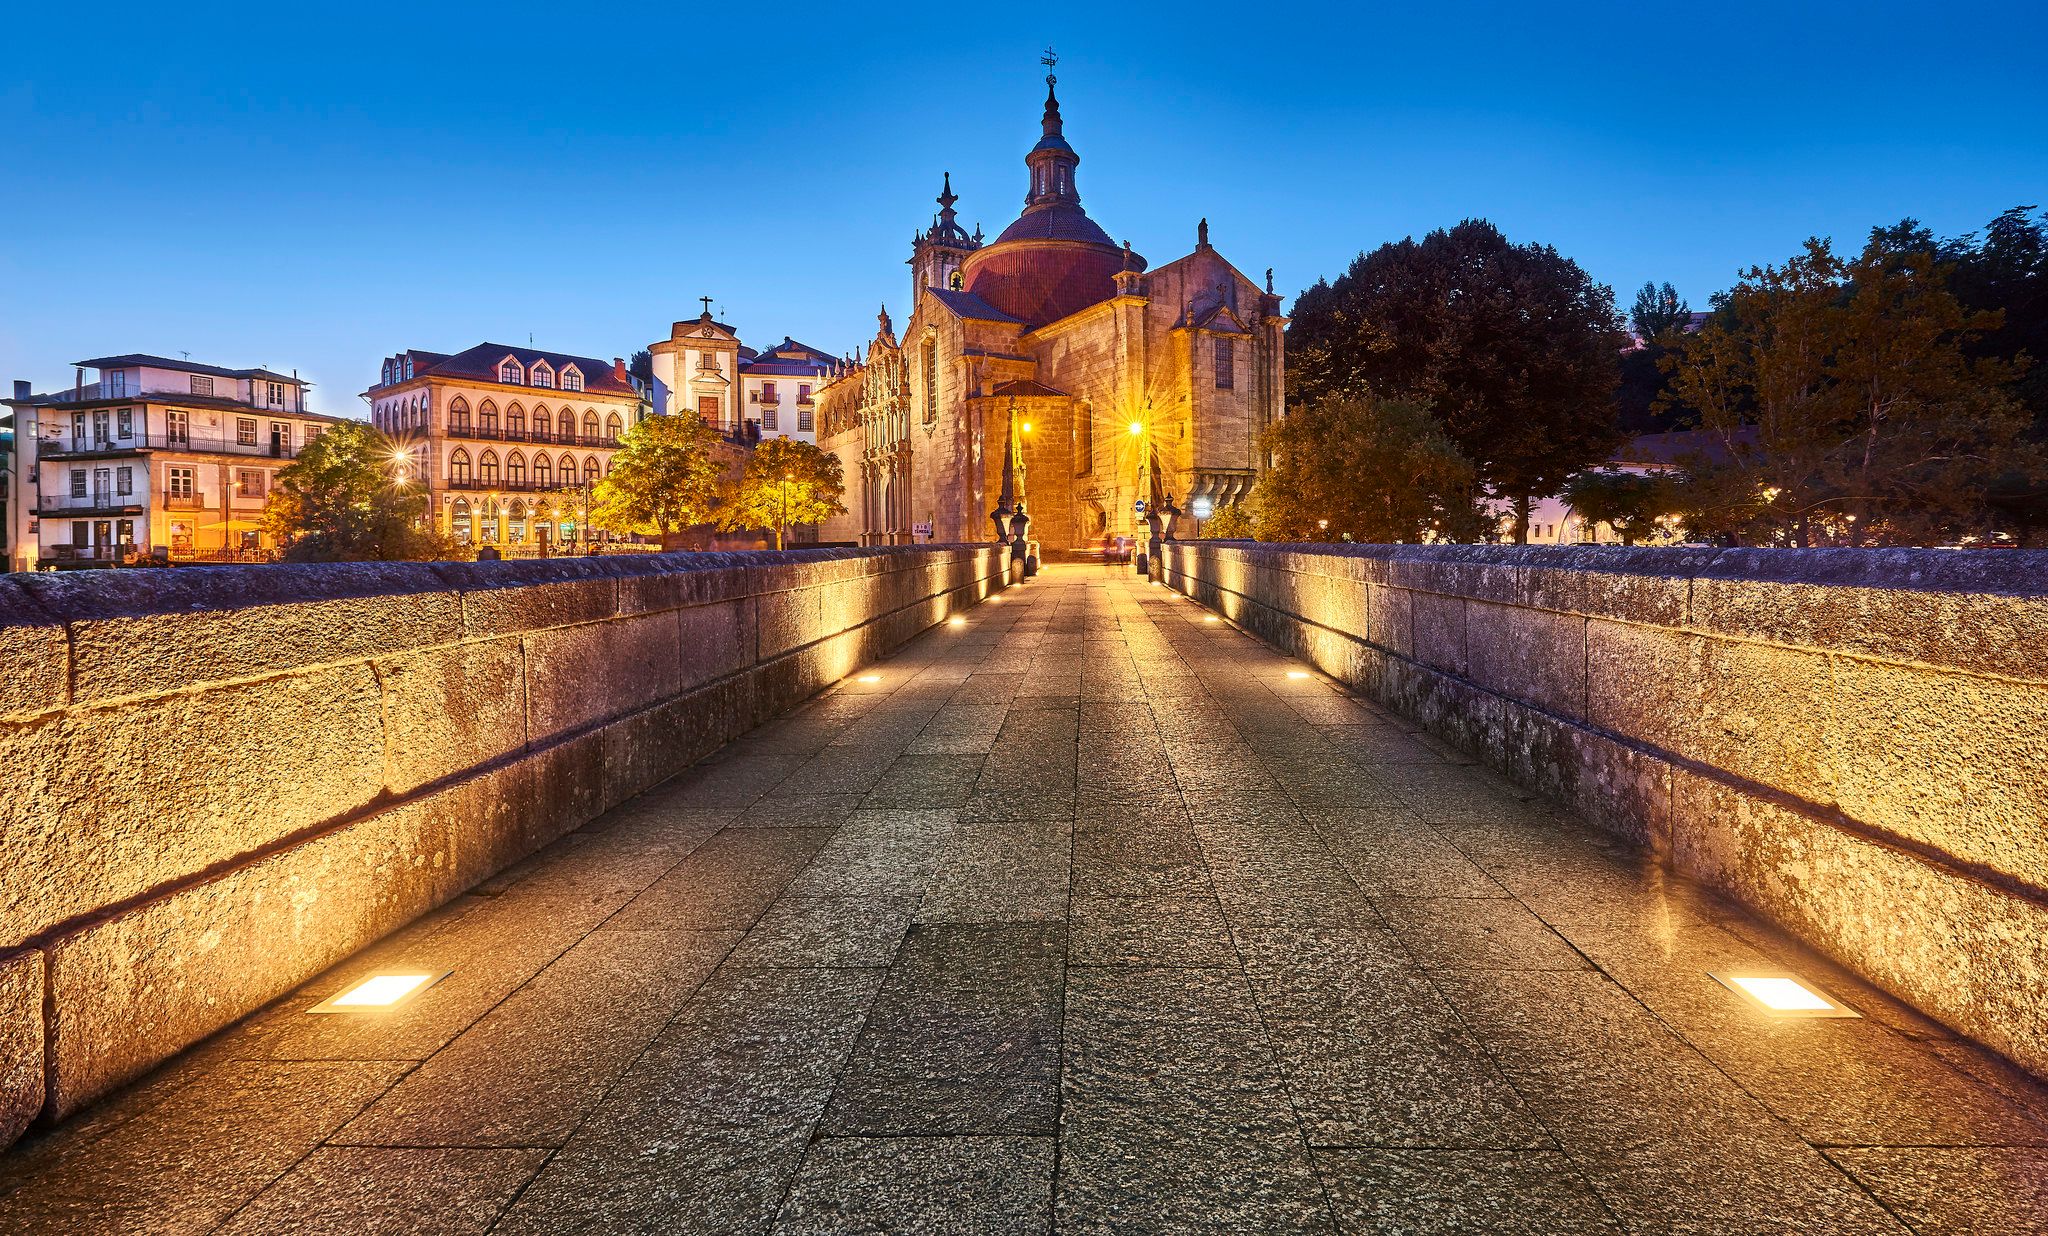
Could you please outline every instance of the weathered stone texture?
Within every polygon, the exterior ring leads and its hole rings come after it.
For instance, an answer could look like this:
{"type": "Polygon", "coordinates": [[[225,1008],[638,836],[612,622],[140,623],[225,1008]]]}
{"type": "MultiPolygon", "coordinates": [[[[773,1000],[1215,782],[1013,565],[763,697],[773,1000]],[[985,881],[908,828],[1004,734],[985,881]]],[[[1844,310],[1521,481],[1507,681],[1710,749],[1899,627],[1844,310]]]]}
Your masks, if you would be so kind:
{"type": "Polygon", "coordinates": [[[43,957],[34,950],[0,956],[0,1148],[17,1138],[40,1112],[45,1101],[43,992],[44,988],[43,957]]]}
{"type": "Polygon", "coordinates": [[[1310,549],[1196,543],[1168,547],[1165,578],[1282,650],[1303,657],[1417,721],[1449,743],[1761,910],[1896,993],[2040,1072],[2048,1064],[2048,746],[2048,554],[1914,551],[1751,551],[1338,546],[1310,549]],[[1365,633],[1331,621],[1348,587],[1365,597],[1365,633]]]}
{"type": "Polygon", "coordinates": [[[23,663],[0,697],[0,936],[0,1146],[51,1097],[51,1115],[68,1113],[394,928],[635,795],[1008,581],[1006,556],[988,547],[926,547],[461,564],[103,573],[0,584],[0,650],[23,663]]]}

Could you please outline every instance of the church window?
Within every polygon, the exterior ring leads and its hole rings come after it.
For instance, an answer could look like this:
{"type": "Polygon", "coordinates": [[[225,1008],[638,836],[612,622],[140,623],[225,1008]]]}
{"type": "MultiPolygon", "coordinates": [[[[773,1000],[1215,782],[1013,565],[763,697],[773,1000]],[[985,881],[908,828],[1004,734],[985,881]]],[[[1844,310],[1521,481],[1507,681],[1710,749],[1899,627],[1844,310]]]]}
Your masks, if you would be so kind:
{"type": "Polygon", "coordinates": [[[936,423],[938,415],[938,392],[936,368],[936,348],[934,340],[928,339],[923,343],[923,357],[925,392],[924,422],[928,425],[936,423]]]}
{"type": "Polygon", "coordinates": [[[1092,471],[1093,459],[1093,410],[1085,407],[1077,410],[1075,418],[1075,452],[1077,463],[1077,474],[1087,474],[1092,471]]]}
{"type": "Polygon", "coordinates": [[[1233,340],[1218,337],[1215,341],[1214,382],[1216,389],[1234,389],[1234,351],[1233,340]]]}

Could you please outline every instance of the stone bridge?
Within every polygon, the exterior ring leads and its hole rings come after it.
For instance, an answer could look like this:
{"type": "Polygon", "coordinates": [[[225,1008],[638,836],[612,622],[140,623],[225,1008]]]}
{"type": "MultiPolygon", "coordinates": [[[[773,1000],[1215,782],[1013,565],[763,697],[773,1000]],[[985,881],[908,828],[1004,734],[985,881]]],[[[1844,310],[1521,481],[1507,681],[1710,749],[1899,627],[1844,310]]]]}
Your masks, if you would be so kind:
{"type": "Polygon", "coordinates": [[[0,584],[0,738],[10,781],[0,792],[0,1136],[29,1130],[0,1160],[0,1232],[2026,1232],[2048,1230],[2048,926],[2042,801],[2048,765],[2048,560],[2036,555],[1760,555],[1388,549],[1310,552],[1193,544],[1168,550],[1162,584],[1097,567],[1053,566],[1020,587],[996,551],[973,548],[307,572],[216,569],[0,584]],[[1737,978],[1791,977],[1853,1017],[1781,1017],[1737,995],[1737,978]],[[308,1010],[379,975],[427,976],[398,1007],[350,1014],[308,1010]]]}

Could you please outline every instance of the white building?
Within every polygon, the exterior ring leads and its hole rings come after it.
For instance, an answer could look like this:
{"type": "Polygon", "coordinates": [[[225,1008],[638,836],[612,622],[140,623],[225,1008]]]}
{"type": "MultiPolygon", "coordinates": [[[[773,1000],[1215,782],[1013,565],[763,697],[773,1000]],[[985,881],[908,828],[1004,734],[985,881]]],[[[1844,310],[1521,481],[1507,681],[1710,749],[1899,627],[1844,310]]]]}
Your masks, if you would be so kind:
{"type": "Polygon", "coordinates": [[[135,551],[162,550],[175,560],[267,559],[277,548],[260,523],[275,476],[304,445],[342,419],[306,411],[304,381],[267,369],[228,369],[138,353],[79,361],[73,389],[39,395],[17,380],[14,392],[15,447],[7,490],[10,557],[13,569],[112,565],[135,551]]]}
{"type": "Polygon", "coordinates": [[[814,394],[836,359],[820,350],[785,337],[780,344],[759,352],[743,345],[733,328],[712,318],[708,309],[698,319],[673,323],[670,338],[650,345],[653,409],[658,415],[691,412],[735,442],[745,443],[771,437],[789,437],[816,443],[814,394]]]}

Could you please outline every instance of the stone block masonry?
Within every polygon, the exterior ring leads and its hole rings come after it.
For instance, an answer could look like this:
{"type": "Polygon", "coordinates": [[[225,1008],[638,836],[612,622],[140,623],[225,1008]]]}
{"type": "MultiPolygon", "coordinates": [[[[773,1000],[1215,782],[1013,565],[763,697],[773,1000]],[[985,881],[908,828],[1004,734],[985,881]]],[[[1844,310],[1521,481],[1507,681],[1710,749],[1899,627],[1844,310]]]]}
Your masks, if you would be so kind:
{"type": "Polygon", "coordinates": [[[1570,810],[1649,847],[1666,864],[1747,904],[1920,1009],[2041,1075],[2048,1075],[2048,552],[1805,551],[1417,546],[1286,547],[1199,542],[1168,545],[1164,580],[1284,651],[1300,656],[1570,810]]]}
{"type": "Polygon", "coordinates": [[[1008,583],[1007,550],[941,546],[461,564],[392,564],[93,573],[0,579],[0,761],[9,771],[0,785],[0,1146],[38,1118],[61,1118],[331,965],[1008,583]]]}

